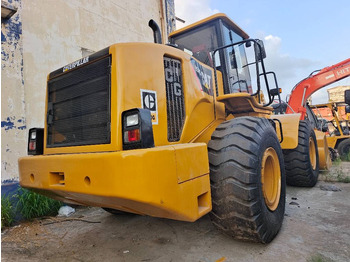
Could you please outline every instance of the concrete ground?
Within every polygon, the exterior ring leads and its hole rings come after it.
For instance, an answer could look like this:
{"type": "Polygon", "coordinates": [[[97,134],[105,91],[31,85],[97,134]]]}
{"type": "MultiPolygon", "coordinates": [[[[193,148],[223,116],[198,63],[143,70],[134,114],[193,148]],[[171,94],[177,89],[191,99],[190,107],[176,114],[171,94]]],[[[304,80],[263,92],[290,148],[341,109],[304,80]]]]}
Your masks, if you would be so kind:
{"type": "MultiPolygon", "coordinates": [[[[99,208],[78,208],[75,214],[67,218],[48,218],[24,223],[9,229],[2,233],[2,261],[159,261],[192,261],[196,262],[237,261],[350,261],[350,183],[329,182],[319,181],[315,188],[287,188],[286,211],[284,222],[281,230],[277,237],[268,245],[249,243],[234,240],[218,231],[211,223],[208,215],[193,223],[133,215],[112,215],[99,208]]],[[[345,176],[350,175],[348,166],[341,166],[345,176]]],[[[330,180],[324,178],[328,175],[322,174],[321,179],[330,180]]],[[[334,168],[331,172],[335,173],[334,168]]]]}

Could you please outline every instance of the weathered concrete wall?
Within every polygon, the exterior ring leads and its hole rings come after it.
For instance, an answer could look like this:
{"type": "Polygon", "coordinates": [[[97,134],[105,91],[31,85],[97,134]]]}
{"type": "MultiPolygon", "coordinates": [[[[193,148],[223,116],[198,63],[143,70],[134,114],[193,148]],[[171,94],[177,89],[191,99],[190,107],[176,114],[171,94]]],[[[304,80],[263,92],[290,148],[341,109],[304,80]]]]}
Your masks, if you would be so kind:
{"type": "Polygon", "coordinates": [[[9,3],[18,9],[15,15],[7,20],[2,20],[1,27],[1,68],[2,72],[1,83],[1,93],[2,97],[1,104],[1,136],[2,142],[1,153],[2,157],[1,162],[1,181],[12,180],[18,177],[17,164],[18,157],[26,154],[26,143],[25,103],[23,69],[23,48],[22,25],[22,5],[21,0],[9,1],[9,3]]]}
{"type": "Polygon", "coordinates": [[[169,35],[171,32],[176,30],[176,22],[175,9],[175,5],[174,0],[166,0],[165,11],[166,12],[167,28],[166,34],[169,35]]]}
{"type": "Polygon", "coordinates": [[[99,0],[73,0],[69,1],[61,0],[37,0],[23,1],[21,6],[21,0],[16,1],[20,8],[13,20],[13,24],[19,28],[11,39],[8,32],[11,25],[2,24],[2,30],[5,40],[2,36],[4,55],[2,52],[2,100],[2,139],[3,143],[2,152],[2,179],[18,178],[17,163],[18,157],[26,155],[27,133],[30,127],[44,127],[45,99],[45,94],[47,74],[56,69],[80,58],[90,53],[104,48],[114,43],[123,42],[153,42],[153,32],[148,26],[149,19],[155,20],[158,24],[163,26],[163,32],[174,28],[165,28],[168,23],[164,20],[175,21],[173,0],[111,0],[107,1],[99,0]]]}
{"type": "Polygon", "coordinates": [[[328,92],[329,102],[344,102],[345,98],[344,99],[344,94],[345,90],[350,90],[350,86],[340,86],[336,87],[330,88],[326,91],[328,92]]]}

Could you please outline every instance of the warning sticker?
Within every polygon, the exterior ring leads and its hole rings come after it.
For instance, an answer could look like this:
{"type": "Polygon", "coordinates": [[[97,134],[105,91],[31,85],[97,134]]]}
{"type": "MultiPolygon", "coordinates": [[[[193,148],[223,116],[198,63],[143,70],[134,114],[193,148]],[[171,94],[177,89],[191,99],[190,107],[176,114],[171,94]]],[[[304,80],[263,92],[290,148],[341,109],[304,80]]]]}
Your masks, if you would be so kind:
{"type": "Polygon", "coordinates": [[[157,99],[157,95],[156,91],[146,90],[140,89],[141,95],[141,104],[143,109],[147,109],[151,111],[152,123],[153,125],[157,125],[158,123],[158,112],[157,99]]]}

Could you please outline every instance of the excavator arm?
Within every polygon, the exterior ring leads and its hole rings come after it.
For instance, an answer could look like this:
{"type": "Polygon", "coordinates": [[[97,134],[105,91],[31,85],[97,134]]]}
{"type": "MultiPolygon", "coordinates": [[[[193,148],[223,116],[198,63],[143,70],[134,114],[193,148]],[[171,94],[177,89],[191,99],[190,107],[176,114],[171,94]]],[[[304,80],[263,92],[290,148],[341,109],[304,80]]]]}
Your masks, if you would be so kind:
{"type": "Polygon", "coordinates": [[[285,113],[299,113],[301,114],[300,118],[301,120],[305,119],[306,109],[306,102],[309,97],[315,92],[324,87],[328,85],[350,76],[350,58],[332,66],[324,68],[315,74],[311,74],[311,75],[300,82],[294,87],[292,91],[288,102],[288,106],[285,113]]]}

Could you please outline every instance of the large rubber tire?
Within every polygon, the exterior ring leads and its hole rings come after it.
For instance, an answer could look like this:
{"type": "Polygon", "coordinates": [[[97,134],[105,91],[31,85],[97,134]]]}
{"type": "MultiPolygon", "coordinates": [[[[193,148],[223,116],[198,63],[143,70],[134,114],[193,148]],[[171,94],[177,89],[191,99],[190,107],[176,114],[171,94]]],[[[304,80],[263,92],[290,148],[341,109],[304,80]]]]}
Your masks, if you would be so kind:
{"type": "Polygon", "coordinates": [[[267,119],[252,117],[240,117],[222,123],[217,128],[208,144],[212,201],[212,210],[210,216],[214,225],[225,233],[238,239],[267,243],[271,242],[280,230],[284,216],[285,206],[285,176],[283,156],[279,141],[271,124],[267,119]]]}
{"type": "Polygon", "coordinates": [[[317,183],[319,172],[319,159],[317,143],[315,133],[311,125],[308,121],[302,120],[299,122],[298,139],[298,146],[294,149],[287,150],[283,150],[285,163],[287,184],[293,186],[309,187],[313,187],[317,183]]]}
{"type": "Polygon", "coordinates": [[[341,141],[337,147],[337,150],[341,159],[343,159],[343,160],[348,158],[350,153],[350,138],[348,138],[346,139],[341,141]]]}

